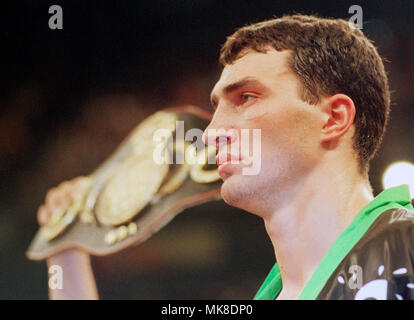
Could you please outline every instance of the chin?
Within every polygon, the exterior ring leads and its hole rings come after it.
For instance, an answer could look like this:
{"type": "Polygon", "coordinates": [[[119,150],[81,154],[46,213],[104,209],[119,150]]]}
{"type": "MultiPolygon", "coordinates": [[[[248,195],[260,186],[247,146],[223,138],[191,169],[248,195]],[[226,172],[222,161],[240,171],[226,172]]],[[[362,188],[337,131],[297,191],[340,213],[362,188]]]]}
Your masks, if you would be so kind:
{"type": "Polygon", "coordinates": [[[251,206],[258,200],[257,194],[255,191],[254,184],[251,180],[250,182],[251,176],[235,175],[227,178],[223,183],[221,187],[221,196],[226,203],[231,206],[239,208],[251,212],[251,206]]]}

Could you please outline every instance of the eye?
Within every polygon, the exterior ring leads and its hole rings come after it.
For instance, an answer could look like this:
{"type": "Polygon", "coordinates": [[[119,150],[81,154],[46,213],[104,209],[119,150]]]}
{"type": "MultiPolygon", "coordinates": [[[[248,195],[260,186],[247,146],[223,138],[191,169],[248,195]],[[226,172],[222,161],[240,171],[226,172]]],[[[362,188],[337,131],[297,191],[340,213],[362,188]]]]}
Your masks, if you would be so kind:
{"type": "Polygon", "coordinates": [[[243,93],[239,96],[241,97],[241,102],[242,104],[250,101],[257,98],[257,96],[251,93],[243,93]]]}

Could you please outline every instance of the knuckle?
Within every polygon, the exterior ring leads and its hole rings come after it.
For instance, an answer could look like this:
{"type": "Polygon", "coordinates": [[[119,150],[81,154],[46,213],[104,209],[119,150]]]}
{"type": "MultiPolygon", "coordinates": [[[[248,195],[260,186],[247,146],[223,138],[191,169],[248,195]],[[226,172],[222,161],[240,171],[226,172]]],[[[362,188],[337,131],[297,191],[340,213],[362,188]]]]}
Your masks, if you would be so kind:
{"type": "Polygon", "coordinates": [[[42,205],[38,208],[37,212],[38,216],[44,214],[45,208],[45,207],[46,206],[42,205]]]}
{"type": "Polygon", "coordinates": [[[43,205],[39,207],[37,214],[37,219],[39,224],[42,225],[46,224],[48,221],[48,211],[46,206],[43,205]]]}
{"type": "Polygon", "coordinates": [[[55,188],[51,188],[48,192],[47,190],[46,197],[46,199],[48,199],[52,197],[53,197],[53,196],[55,192],[55,188]]]}
{"type": "Polygon", "coordinates": [[[70,182],[69,181],[65,181],[61,183],[60,183],[58,187],[59,190],[66,189],[70,184],[70,182]]]}

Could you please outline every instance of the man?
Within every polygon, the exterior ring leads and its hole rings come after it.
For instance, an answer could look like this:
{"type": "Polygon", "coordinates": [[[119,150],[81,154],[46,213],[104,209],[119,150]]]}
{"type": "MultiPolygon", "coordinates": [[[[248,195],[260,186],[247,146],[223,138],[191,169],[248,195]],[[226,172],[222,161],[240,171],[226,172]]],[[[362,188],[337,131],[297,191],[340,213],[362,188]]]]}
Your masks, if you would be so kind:
{"type": "MultiPolygon", "coordinates": [[[[295,15],[266,21],[241,28],[228,38],[221,50],[220,61],[223,67],[222,74],[211,94],[215,114],[203,137],[206,144],[214,144],[219,148],[218,158],[219,172],[223,180],[221,195],[227,203],[262,217],[274,248],[277,263],[272,269],[255,298],[260,299],[410,299],[414,298],[414,249],[414,215],[407,186],[403,186],[384,191],[374,199],[368,177],[369,163],[381,143],[389,113],[390,97],[387,78],[382,61],[375,48],[360,30],[340,19],[324,19],[311,16],[295,15]],[[261,129],[261,171],[255,175],[244,175],[246,152],[242,147],[238,155],[230,153],[232,144],[237,143],[242,129],[261,129]]],[[[73,250],[50,259],[49,263],[59,264],[76,261],[76,266],[85,265],[83,278],[85,297],[96,297],[96,291],[87,255],[73,250]]],[[[67,201],[77,181],[68,183],[49,193],[45,205],[39,209],[39,218],[43,223],[55,211],[59,201],[67,201]]]]}

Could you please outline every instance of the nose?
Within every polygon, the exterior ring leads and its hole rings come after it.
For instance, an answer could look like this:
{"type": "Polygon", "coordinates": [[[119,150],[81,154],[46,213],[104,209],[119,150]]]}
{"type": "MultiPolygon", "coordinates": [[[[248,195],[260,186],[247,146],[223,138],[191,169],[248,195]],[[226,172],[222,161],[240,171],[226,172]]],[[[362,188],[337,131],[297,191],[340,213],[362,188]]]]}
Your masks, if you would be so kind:
{"type": "Polygon", "coordinates": [[[218,150],[221,146],[233,144],[237,139],[237,129],[228,126],[215,126],[214,119],[205,130],[202,139],[205,145],[214,145],[218,150]]]}

